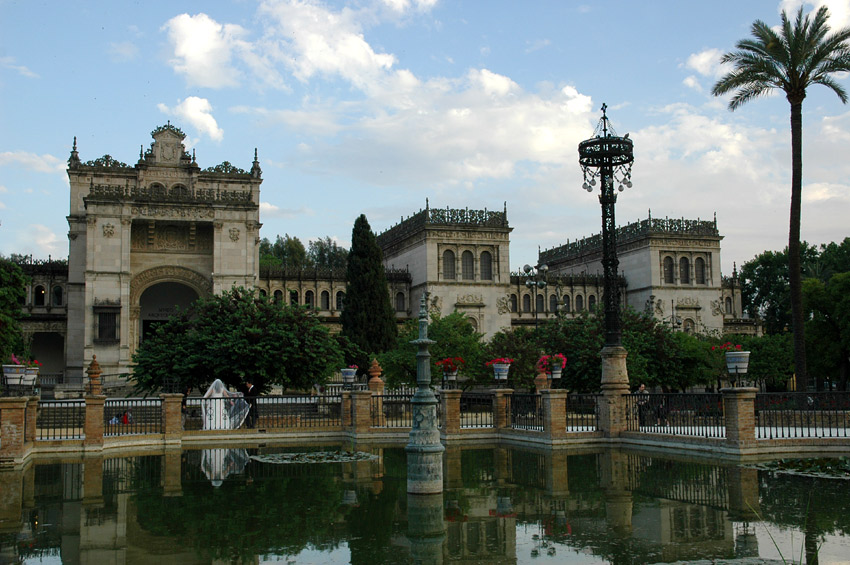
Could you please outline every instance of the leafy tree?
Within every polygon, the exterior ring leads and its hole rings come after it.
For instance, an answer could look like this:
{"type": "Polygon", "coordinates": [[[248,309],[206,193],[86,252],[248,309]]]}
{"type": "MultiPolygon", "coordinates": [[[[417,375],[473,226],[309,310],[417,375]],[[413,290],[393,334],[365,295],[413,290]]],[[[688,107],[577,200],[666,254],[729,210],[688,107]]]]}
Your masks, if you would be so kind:
{"type": "Polygon", "coordinates": [[[0,359],[4,362],[15,352],[21,352],[23,345],[22,334],[19,321],[22,316],[21,305],[25,301],[27,279],[20,267],[12,261],[0,257],[0,359]]]}
{"type": "Polygon", "coordinates": [[[326,237],[315,240],[311,240],[308,245],[307,256],[308,261],[314,266],[318,268],[324,268],[338,270],[345,270],[347,266],[348,254],[348,250],[340,246],[327,235],[326,237]]]}
{"type": "MultiPolygon", "coordinates": [[[[538,338],[539,331],[519,327],[498,332],[492,337],[486,348],[486,357],[485,362],[492,359],[505,357],[513,359],[508,376],[508,385],[515,389],[533,389],[535,376],[537,376],[536,363],[544,351],[538,338]]],[[[487,377],[492,384],[493,376],[492,369],[488,369],[487,377]]],[[[558,353],[558,350],[551,353],[558,353]]]]}
{"type": "Polygon", "coordinates": [[[263,238],[260,242],[260,259],[261,265],[266,265],[278,267],[283,266],[299,269],[310,266],[305,248],[302,242],[296,237],[292,237],[287,234],[283,237],[278,235],[274,243],[271,243],[267,238],[263,238]]]}
{"type": "MultiPolygon", "coordinates": [[[[794,375],[793,342],[792,336],[789,332],[771,335],[758,336],[746,335],[734,335],[724,336],[723,341],[742,345],[742,349],[750,352],[749,362],[747,375],[748,379],[758,382],[763,382],[768,390],[775,391],[785,391],[789,380],[794,375]]],[[[721,374],[726,375],[725,358],[721,352],[717,357],[720,361],[721,374]]]]}
{"type": "MultiPolygon", "coordinates": [[[[428,337],[436,342],[430,346],[432,382],[436,384],[441,380],[441,371],[435,362],[448,357],[461,357],[464,362],[459,376],[477,382],[484,380],[486,374],[493,376],[483,368],[485,362],[482,339],[483,334],[476,332],[466,316],[457,311],[444,317],[435,311],[431,316],[428,331],[428,337]]],[[[410,342],[418,338],[418,318],[406,322],[400,331],[395,347],[378,357],[388,384],[392,386],[399,384],[416,384],[416,354],[419,348],[410,342]]]]}
{"type": "Polygon", "coordinates": [[[823,389],[823,381],[838,381],[838,387],[842,390],[846,390],[850,368],[848,360],[850,353],[850,272],[835,274],[825,283],[815,279],[807,279],[804,283],[804,299],[809,320],[807,324],[808,346],[813,360],[811,370],[819,390],[823,389]]]}
{"type": "Polygon", "coordinates": [[[820,260],[823,266],[823,275],[820,279],[826,282],[833,274],[850,272],[850,237],[846,237],[842,242],[838,243],[832,242],[828,244],[821,245],[820,260]]]}
{"type": "Polygon", "coordinates": [[[199,299],[186,311],[174,316],[158,327],[154,335],[141,343],[133,358],[136,365],[132,377],[141,391],[155,391],[173,383],[180,387],[204,388],[217,378],[229,386],[239,386],[249,379],[262,391],[267,385],[276,384],[288,388],[307,388],[314,383],[326,380],[344,361],[339,343],[312,313],[304,307],[274,304],[268,297],[259,296],[243,288],[234,288],[221,294],[199,299]]]}
{"type": "Polygon", "coordinates": [[[781,25],[778,32],[758,19],[751,26],[752,38],[739,41],[736,46],[737,50],[724,54],[720,63],[733,65],[733,70],[722,77],[714,86],[712,92],[716,96],[735,91],[728,108],[733,111],[745,103],[775,90],[783,91],[791,107],[791,142],[792,164],[791,200],[788,255],[791,314],[794,336],[795,367],[799,386],[804,391],[807,386],[807,374],[802,295],[801,246],[802,142],[802,104],[809,86],[820,84],[830,88],[843,103],[847,103],[847,92],[834,79],[834,73],[850,71],[850,28],[843,28],[831,34],[828,23],[829,11],[824,5],[818,10],[812,20],[809,15],[804,17],[801,5],[793,24],[784,10],[781,15],[781,25]]]}
{"type": "MultiPolygon", "coordinates": [[[[362,350],[367,353],[382,353],[392,348],[396,342],[397,329],[395,315],[390,300],[382,252],[365,216],[361,214],[355,222],[352,233],[352,246],[349,254],[347,268],[347,289],[344,308],[340,317],[343,334],[362,350]]],[[[354,360],[360,367],[365,367],[369,357],[354,360]]]]}

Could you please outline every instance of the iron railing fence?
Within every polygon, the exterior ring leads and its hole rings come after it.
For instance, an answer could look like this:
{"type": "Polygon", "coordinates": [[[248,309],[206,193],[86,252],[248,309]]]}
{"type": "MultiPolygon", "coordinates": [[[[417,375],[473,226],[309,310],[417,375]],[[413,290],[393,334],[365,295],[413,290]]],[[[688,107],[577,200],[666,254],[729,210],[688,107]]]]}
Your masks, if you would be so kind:
{"type": "Polygon", "coordinates": [[[494,427],[494,418],[493,395],[489,393],[481,393],[465,392],[461,394],[460,403],[460,428],[490,428],[494,427]]]}
{"type": "Polygon", "coordinates": [[[187,399],[184,420],[184,429],[189,430],[216,429],[233,429],[236,420],[242,422],[241,427],[252,425],[257,428],[269,429],[327,427],[341,426],[342,420],[342,403],[340,394],[323,394],[319,395],[280,395],[245,398],[213,398],[207,399],[195,397],[187,399]]]}
{"type": "Polygon", "coordinates": [[[52,440],[81,439],[85,437],[84,429],[85,421],[85,402],[81,400],[41,400],[38,404],[39,408],[36,420],[36,431],[35,436],[36,440],[52,440]]]}
{"type": "Polygon", "coordinates": [[[599,422],[598,401],[601,395],[597,394],[569,394],[566,399],[566,428],[568,432],[597,431],[599,422]]]}
{"type": "Polygon", "coordinates": [[[162,432],[162,400],[158,398],[125,398],[121,399],[107,399],[104,404],[104,436],[136,435],[145,434],[158,434],[162,432]]]}
{"type": "Polygon", "coordinates": [[[411,399],[414,395],[407,392],[398,393],[394,392],[390,392],[379,395],[372,395],[371,400],[371,423],[372,427],[381,428],[411,428],[413,420],[411,399]]]}
{"type": "Polygon", "coordinates": [[[756,439],[807,438],[850,437],[850,392],[798,392],[794,393],[758,393],[755,400],[756,432],[756,439]]]}
{"type": "Polygon", "coordinates": [[[666,393],[662,394],[636,393],[626,395],[627,407],[627,430],[636,431],[711,438],[722,438],[726,436],[725,418],[722,395],[718,393],[666,393]]]}
{"type": "Polygon", "coordinates": [[[514,429],[544,431],[544,421],[542,397],[538,394],[520,394],[514,393],[511,398],[506,411],[510,426],[514,429]]]}

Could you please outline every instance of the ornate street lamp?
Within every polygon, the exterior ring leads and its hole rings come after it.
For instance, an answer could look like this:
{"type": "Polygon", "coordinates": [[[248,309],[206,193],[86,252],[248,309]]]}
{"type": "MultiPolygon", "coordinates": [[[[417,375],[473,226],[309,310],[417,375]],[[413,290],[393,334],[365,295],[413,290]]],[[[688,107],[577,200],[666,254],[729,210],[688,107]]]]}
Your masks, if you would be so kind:
{"type": "Polygon", "coordinates": [[[616,251],[615,205],[616,201],[615,183],[619,191],[623,191],[625,186],[631,188],[631,168],[634,160],[633,151],[633,144],[628,135],[617,137],[606,115],[607,105],[603,103],[602,110],[603,114],[595,130],[595,137],[582,141],[579,145],[579,162],[583,172],[584,180],[582,188],[592,193],[598,177],[601,191],[599,198],[602,209],[602,221],[604,288],[606,347],[616,347],[621,345],[620,311],[620,298],[617,278],[618,262],[616,251]]]}
{"type": "Polygon", "coordinates": [[[527,278],[526,279],[525,284],[529,289],[533,289],[535,322],[535,330],[538,326],[537,289],[543,290],[547,287],[546,274],[548,271],[548,266],[545,264],[540,265],[537,269],[527,264],[522,268],[527,278]]]}

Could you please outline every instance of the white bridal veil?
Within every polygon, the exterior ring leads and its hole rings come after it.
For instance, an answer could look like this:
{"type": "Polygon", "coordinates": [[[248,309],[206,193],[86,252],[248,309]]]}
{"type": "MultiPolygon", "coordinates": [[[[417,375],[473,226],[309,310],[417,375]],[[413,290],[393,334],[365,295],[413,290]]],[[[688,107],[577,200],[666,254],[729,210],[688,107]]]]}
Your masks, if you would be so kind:
{"type": "Polygon", "coordinates": [[[217,379],[210,386],[202,399],[203,419],[203,429],[210,430],[237,429],[243,424],[251,406],[245,401],[241,392],[229,392],[221,380],[217,379]]]}

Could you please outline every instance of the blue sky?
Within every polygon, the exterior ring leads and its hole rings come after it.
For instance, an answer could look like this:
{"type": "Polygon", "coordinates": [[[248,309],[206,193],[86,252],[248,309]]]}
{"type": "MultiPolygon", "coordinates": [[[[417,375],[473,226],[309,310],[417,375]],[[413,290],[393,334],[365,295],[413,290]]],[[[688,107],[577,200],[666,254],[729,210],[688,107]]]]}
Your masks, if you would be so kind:
{"type": "MultiPolygon", "coordinates": [[[[255,146],[263,169],[261,235],[270,238],[287,233],[306,241],[329,235],[347,247],[354,219],[364,212],[377,233],[424,207],[426,196],[433,207],[506,208],[512,228],[511,267],[535,262],[538,247],[547,248],[601,231],[597,196],[583,192],[576,145],[592,135],[604,101],[617,134],[629,133],[635,144],[634,186],[619,195],[617,224],[653,217],[717,218],[723,239],[723,274],[765,249],[782,249],[787,243],[790,186],[789,105],[782,95],[751,102],[733,113],[709,91],[722,72],[718,57],[747,35],[755,18],[777,25],[781,8],[796,10],[801,0],[534,2],[420,0],[168,2],[52,2],[0,0],[0,254],[67,255],[68,182],[64,167],[75,135],[83,161],[107,154],[132,165],[151,141],[150,131],[169,120],[184,130],[202,168],[228,161],[249,170],[255,146]]],[[[804,102],[804,176],[803,237],[813,244],[848,237],[850,110],[831,91],[815,85],[804,102]]],[[[829,5],[833,28],[850,24],[850,0],[804,3],[805,9],[829,5]]]]}

